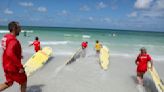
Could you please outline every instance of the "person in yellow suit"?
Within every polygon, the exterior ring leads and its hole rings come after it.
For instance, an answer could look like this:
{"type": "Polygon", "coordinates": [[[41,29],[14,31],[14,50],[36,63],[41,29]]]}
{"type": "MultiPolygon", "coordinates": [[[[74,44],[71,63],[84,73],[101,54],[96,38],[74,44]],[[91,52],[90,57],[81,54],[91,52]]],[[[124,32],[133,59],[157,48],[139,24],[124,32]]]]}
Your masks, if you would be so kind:
{"type": "Polygon", "coordinates": [[[99,54],[100,52],[101,47],[102,49],[102,43],[101,45],[97,39],[96,42],[95,46],[96,54],[99,54]]]}

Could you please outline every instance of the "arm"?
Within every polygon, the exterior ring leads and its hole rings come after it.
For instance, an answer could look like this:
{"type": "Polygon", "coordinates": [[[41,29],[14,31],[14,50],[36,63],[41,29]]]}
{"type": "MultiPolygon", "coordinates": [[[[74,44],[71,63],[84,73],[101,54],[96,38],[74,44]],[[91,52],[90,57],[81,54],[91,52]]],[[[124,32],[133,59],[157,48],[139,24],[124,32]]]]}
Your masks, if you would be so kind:
{"type": "Polygon", "coordinates": [[[137,66],[138,64],[138,62],[136,58],[135,63],[137,66]]]}
{"type": "Polygon", "coordinates": [[[139,55],[135,61],[135,64],[138,65],[139,55]]]}
{"type": "Polygon", "coordinates": [[[33,43],[29,45],[29,47],[33,45],[33,43]]]}
{"type": "Polygon", "coordinates": [[[17,55],[16,55],[14,50],[15,50],[17,45],[17,41],[14,40],[10,41],[10,42],[7,48],[6,47],[6,52],[7,56],[11,59],[13,63],[19,70],[23,69],[23,65],[21,63],[21,58],[18,58],[17,55]]]}
{"type": "Polygon", "coordinates": [[[33,41],[30,45],[29,43],[29,47],[35,44],[34,43],[33,41]]]}
{"type": "Polygon", "coordinates": [[[151,68],[152,70],[153,65],[153,61],[152,60],[149,61],[151,65],[150,69],[151,68]]]}
{"type": "Polygon", "coordinates": [[[42,50],[42,47],[40,45],[40,50],[42,50]]]}
{"type": "Polygon", "coordinates": [[[153,66],[153,62],[150,56],[148,54],[148,59],[151,65],[150,69],[151,67],[151,70],[153,66]]]}

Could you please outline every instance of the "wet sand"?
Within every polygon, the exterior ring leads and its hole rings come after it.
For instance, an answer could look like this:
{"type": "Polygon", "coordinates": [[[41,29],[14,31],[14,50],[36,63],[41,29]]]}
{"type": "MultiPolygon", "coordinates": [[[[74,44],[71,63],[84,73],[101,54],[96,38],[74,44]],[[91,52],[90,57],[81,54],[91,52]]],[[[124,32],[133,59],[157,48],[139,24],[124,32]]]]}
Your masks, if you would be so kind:
{"type": "MultiPolygon", "coordinates": [[[[88,48],[86,57],[77,59],[76,61],[68,65],[65,65],[66,61],[69,59],[70,55],[55,55],[54,53],[54,57],[49,60],[44,67],[35,72],[33,75],[28,78],[28,85],[27,92],[138,92],[137,88],[136,79],[136,67],[134,62],[135,58],[119,57],[115,56],[111,56],[110,59],[109,69],[106,71],[102,70],[98,62],[98,57],[95,56],[95,52],[91,49],[89,49],[88,48]]],[[[145,85],[147,92],[155,92],[153,82],[152,84],[151,78],[149,73],[145,73],[147,74],[144,77],[145,85]]],[[[162,79],[164,80],[164,74],[163,69],[164,63],[162,62],[154,62],[156,68],[162,79]]],[[[3,92],[19,92],[19,89],[17,84],[15,83],[13,86],[3,92]]],[[[3,71],[1,65],[0,68],[0,83],[4,82],[5,79],[3,75],[3,71]]],[[[27,61],[27,59],[33,54],[25,53],[24,54],[24,60],[22,61],[27,61]]]]}

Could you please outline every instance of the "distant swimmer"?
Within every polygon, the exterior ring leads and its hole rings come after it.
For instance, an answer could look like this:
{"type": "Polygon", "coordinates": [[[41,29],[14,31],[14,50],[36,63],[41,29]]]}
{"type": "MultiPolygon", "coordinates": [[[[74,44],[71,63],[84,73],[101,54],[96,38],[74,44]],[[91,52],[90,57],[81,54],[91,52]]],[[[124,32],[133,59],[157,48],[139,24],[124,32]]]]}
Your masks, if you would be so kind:
{"type": "Polygon", "coordinates": [[[113,33],[112,36],[115,37],[117,35],[113,33]]]}
{"type": "Polygon", "coordinates": [[[28,32],[24,31],[24,37],[27,37],[27,33],[28,32]]]}
{"type": "Polygon", "coordinates": [[[99,54],[100,52],[101,47],[102,49],[102,43],[101,45],[97,39],[96,42],[95,46],[96,54],[99,54]]]}
{"type": "Polygon", "coordinates": [[[6,82],[2,84],[0,84],[0,92],[4,90],[13,85],[14,82],[17,82],[20,86],[20,92],[26,92],[27,81],[27,77],[24,70],[23,65],[21,63],[22,55],[22,51],[20,43],[17,39],[16,36],[18,36],[21,31],[21,28],[18,22],[13,21],[8,24],[8,28],[10,31],[10,33],[5,35],[4,36],[2,39],[2,43],[1,43],[3,50],[2,61],[4,72],[6,78],[6,82]]]}
{"type": "Polygon", "coordinates": [[[144,47],[140,49],[140,53],[137,58],[135,62],[137,66],[137,76],[138,84],[143,85],[143,77],[144,75],[147,70],[148,66],[147,67],[149,61],[151,63],[151,67],[150,68],[151,70],[153,65],[151,57],[149,54],[148,55],[146,49],[144,47]]]}
{"type": "Polygon", "coordinates": [[[35,45],[34,46],[35,52],[39,52],[37,51],[41,50],[39,38],[37,37],[35,37],[35,41],[31,44],[29,46],[35,45]]]}
{"type": "Polygon", "coordinates": [[[86,41],[81,43],[82,51],[82,56],[85,57],[86,55],[86,49],[88,46],[88,42],[86,41]]]}

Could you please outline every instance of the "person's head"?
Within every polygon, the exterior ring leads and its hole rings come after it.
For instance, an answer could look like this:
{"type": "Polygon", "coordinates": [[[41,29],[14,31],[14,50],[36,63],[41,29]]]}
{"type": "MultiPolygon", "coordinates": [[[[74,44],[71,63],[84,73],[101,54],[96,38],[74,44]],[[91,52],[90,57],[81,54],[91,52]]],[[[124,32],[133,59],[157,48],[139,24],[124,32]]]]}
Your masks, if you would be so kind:
{"type": "Polygon", "coordinates": [[[147,53],[146,48],[142,47],[141,50],[140,48],[141,54],[146,54],[147,53]]]}
{"type": "Polygon", "coordinates": [[[37,37],[35,37],[35,40],[39,40],[39,38],[37,37]]]}
{"type": "Polygon", "coordinates": [[[88,44],[87,40],[86,43],[88,44]]]}
{"type": "Polygon", "coordinates": [[[11,33],[15,35],[16,36],[18,36],[21,31],[21,26],[20,28],[19,22],[18,22],[13,21],[8,24],[8,29],[10,32],[11,33]]]}
{"type": "Polygon", "coordinates": [[[98,39],[97,41],[96,39],[96,43],[99,43],[98,39]]]}

